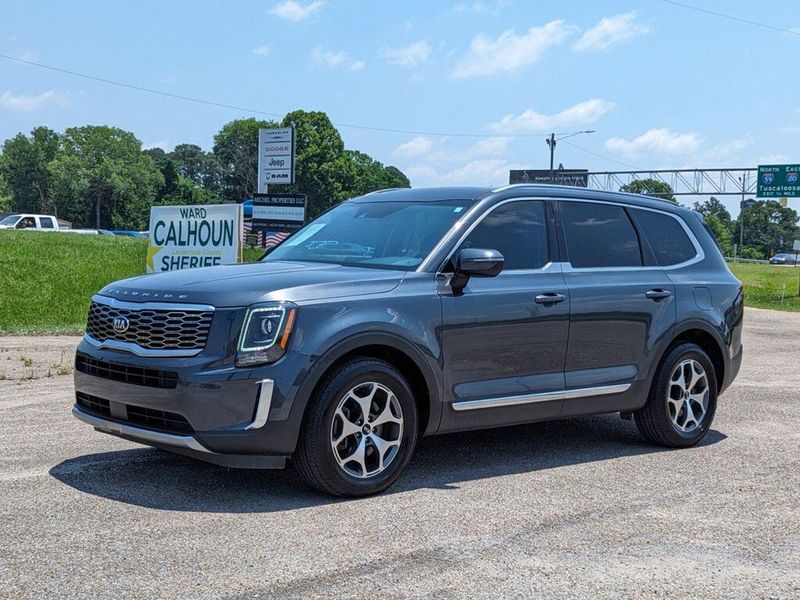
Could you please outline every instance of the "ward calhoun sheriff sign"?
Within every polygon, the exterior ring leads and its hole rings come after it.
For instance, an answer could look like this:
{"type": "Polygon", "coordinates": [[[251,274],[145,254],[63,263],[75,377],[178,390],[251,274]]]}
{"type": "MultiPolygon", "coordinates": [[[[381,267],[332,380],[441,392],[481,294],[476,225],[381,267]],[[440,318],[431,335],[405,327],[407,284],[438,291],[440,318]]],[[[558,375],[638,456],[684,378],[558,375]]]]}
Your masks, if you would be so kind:
{"type": "Polygon", "coordinates": [[[155,206],[151,208],[149,246],[147,254],[147,273],[238,263],[241,256],[242,204],[222,205],[184,206],[155,206]]]}

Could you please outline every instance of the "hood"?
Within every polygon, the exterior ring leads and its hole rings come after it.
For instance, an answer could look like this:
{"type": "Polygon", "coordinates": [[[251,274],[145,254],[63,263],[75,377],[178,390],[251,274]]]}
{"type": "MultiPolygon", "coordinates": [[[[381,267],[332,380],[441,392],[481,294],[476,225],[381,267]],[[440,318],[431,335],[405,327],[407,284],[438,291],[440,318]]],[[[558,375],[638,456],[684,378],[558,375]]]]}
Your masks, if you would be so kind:
{"type": "Polygon", "coordinates": [[[300,302],[318,299],[383,293],[393,290],[402,280],[406,272],[381,269],[362,268],[314,263],[274,261],[190,269],[145,275],[119,281],[105,286],[99,293],[103,295],[133,302],[157,301],[208,304],[218,307],[245,306],[259,302],[278,300],[300,302]]]}

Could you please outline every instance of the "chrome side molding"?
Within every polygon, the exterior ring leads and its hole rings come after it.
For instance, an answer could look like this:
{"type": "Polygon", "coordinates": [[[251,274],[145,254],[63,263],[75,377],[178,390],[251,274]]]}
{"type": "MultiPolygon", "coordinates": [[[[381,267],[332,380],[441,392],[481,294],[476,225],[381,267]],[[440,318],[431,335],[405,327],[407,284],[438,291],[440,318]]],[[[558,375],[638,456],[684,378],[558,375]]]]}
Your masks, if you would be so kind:
{"type": "Polygon", "coordinates": [[[461,411],[511,406],[558,400],[573,399],[627,392],[631,384],[610,385],[530,394],[452,402],[453,410],[461,411]]]}

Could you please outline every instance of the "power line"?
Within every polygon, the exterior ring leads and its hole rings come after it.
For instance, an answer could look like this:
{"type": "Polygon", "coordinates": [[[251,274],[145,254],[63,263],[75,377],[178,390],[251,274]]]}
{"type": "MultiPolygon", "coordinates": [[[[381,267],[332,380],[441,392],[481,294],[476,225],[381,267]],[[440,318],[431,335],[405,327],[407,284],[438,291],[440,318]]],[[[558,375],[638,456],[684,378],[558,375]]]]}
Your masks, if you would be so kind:
{"type": "MultiPolygon", "coordinates": [[[[283,114],[208,100],[196,97],[173,93],[79,72],[42,63],[3,54],[0,54],[0,58],[68,75],[137,91],[205,105],[234,110],[247,113],[279,118],[283,118],[283,114]]],[[[505,134],[499,133],[489,134],[442,132],[373,127],[348,123],[332,122],[332,124],[338,127],[378,132],[443,137],[482,138],[533,138],[546,137],[551,134],[505,134]]],[[[575,132],[565,132],[557,135],[567,135],[575,132]]]]}
{"type": "Polygon", "coordinates": [[[792,34],[800,36],[800,31],[782,28],[769,24],[750,20],[728,14],[723,13],[687,4],[673,0],[661,0],[662,2],[687,9],[743,23],[775,31],[792,34]]]}
{"type": "Polygon", "coordinates": [[[587,149],[577,145],[572,142],[564,140],[564,143],[568,145],[586,153],[610,162],[636,170],[636,167],[627,163],[619,161],[587,149]]]}

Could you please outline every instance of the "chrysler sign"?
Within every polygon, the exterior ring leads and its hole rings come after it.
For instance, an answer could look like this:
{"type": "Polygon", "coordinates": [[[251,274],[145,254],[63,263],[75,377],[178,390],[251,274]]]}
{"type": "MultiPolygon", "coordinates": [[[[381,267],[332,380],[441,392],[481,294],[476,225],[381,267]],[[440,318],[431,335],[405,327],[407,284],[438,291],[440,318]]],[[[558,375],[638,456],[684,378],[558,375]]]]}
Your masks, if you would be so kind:
{"type": "Polygon", "coordinates": [[[285,128],[267,128],[259,130],[258,155],[258,193],[266,193],[269,185],[278,184],[291,184],[295,182],[294,172],[295,134],[293,126],[285,128]]]}

